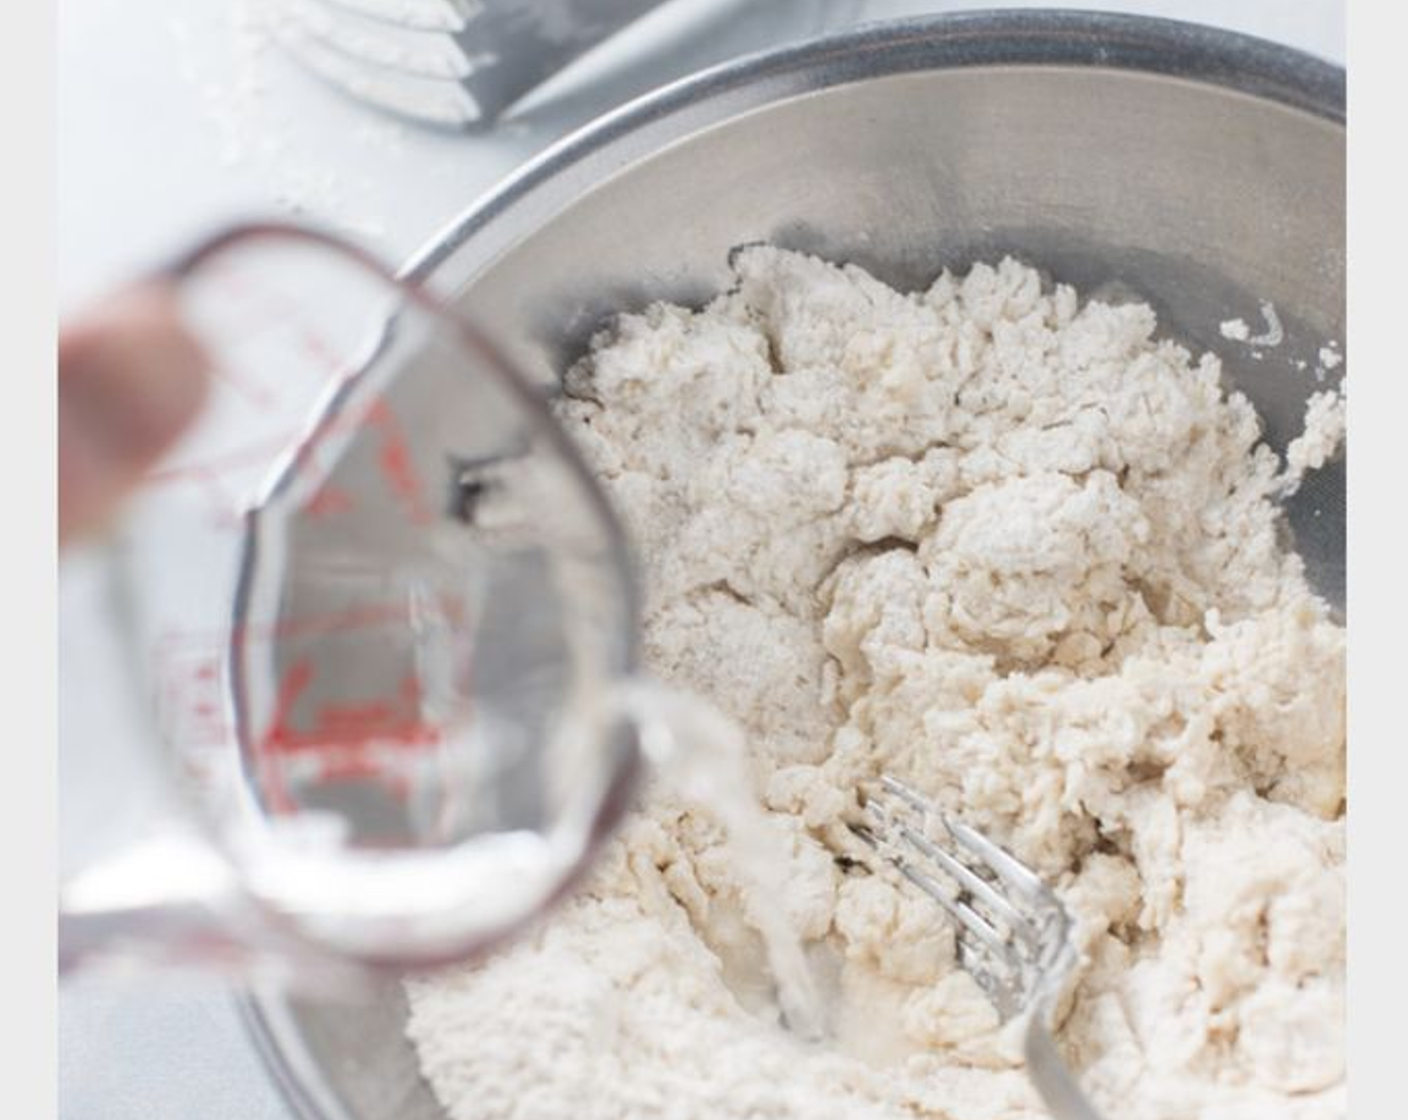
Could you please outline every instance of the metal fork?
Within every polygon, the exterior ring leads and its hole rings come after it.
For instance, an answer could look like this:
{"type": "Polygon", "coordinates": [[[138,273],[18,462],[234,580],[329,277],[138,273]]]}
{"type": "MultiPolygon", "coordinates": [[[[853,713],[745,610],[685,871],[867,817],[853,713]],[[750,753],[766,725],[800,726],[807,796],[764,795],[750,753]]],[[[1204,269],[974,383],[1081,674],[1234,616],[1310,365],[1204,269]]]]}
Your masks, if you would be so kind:
{"type": "Polygon", "coordinates": [[[958,961],[984,991],[1004,1021],[1027,1015],[1023,1046],[1028,1075],[1055,1120],[1102,1120],[1057,1051],[1052,1033],[1057,1005],[1079,956],[1072,939],[1072,918],[1060,900],[1036,873],[977,830],[951,818],[902,781],[886,774],[864,800],[866,823],[850,825],[855,834],[947,912],[957,924],[958,961]]]}
{"type": "Polygon", "coordinates": [[[491,124],[504,110],[576,59],[659,5],[663,0],[276,0],[277,17],[272,25],[274,37],[310,70],[358,99],[405,118],[448,127],[464,128],[491,124]]]}

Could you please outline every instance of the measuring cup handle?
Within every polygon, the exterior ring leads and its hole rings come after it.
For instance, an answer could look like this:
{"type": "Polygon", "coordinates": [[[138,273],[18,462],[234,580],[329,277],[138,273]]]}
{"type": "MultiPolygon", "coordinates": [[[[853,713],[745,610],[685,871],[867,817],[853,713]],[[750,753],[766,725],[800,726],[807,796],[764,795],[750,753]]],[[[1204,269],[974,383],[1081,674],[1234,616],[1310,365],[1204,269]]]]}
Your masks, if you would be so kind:
{"type": "Polygon", "coordinates": [[[58,963],[61,976],[87,964],[156,965],[239,970],[277,947],[277,932],[240,889],[230,865],[195,836],[178,833],[144,839],[76,874],[60,886],[58,914],[58,963]]]}

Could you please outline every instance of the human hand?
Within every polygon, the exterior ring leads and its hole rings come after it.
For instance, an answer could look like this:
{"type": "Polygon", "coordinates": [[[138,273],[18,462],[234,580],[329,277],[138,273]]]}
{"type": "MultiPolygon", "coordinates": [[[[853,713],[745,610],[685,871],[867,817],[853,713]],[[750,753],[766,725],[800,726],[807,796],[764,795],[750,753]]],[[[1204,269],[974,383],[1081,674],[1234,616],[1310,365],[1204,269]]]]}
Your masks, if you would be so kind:
{"type": "Polygon", "coordinates": [[[128,288],[60,329],[58,344],[58,535],[61,548],[102,528],[123,499],[195,417],[205,396],[209,363],[199,344],[181,325],[175,292],[164,284],[152,283],[128,288]]]}

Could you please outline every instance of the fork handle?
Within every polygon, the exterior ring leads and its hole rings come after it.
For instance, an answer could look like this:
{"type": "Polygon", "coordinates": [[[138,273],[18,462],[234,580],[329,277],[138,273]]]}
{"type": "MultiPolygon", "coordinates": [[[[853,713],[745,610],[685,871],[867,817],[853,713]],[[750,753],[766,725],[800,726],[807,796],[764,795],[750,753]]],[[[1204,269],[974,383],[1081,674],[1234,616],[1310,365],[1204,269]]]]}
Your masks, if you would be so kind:
{"type": "Polygon", "coordinates": [[[1030,1016],[1024,1042],[1024,1052],[1028,1075],[1054,1120],[1104,1120],[1078,1085],[1058,1050],[1040,1008],[1035,1008],[1030,1016]]]}

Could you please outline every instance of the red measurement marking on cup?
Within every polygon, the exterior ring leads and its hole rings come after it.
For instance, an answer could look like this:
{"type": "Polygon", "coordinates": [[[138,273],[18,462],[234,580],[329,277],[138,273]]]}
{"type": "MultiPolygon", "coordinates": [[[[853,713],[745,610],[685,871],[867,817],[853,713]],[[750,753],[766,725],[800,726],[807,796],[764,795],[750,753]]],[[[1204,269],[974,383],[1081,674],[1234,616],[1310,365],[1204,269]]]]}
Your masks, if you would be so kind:
{"type": "Polygon", "coordinates": [[[288,788],[288,772],[292,761],[315,758],[318,783],[371,779],[384,783],[397,798],[410,797],[409,777],[394,765],[394,756],[436,748],[444,741],[441,728],[420,718],[420,687],[413,676],[404,677],[395,700],[371,700],[363,702],[325,702],[316,706],[306,727],[292,726],[293,709],[315,681],[315,669],[310,658],[293,662],[283,673],[269,730],[260,740],[257,759],[262,786],[268,791],[270,808],[280,812],[297,811],[297,800],[288,788]]]}
{"type": "Polygon", "coordinates": [[[209,516],[209,524],[230,531],[239,527],[248,504],[238,496],[248,489],[258,476],[252,472],[262,463],[269,463],[290,442],[289,434],[259,439],[196,461],[173,464],[158,468],[146,477],[143,484],[153,487],[191,486],[200,494],[209,516]]]}
{"type": "MultiPolygon", "coordinates": [[[[294,470],[311,472],[317,454],[333,437],[366,432],[370,442],[362,453],[370,455],[373,466],[409,525],[426,525],[436,520],[424,481],[416,467],[414,454],[403,424],[384,398],[377,398],[361,411],[329,418],[305,440],[300,430],[290,427],[242,442],[190,461],[160,467],[147,476],[148,485],[196,485],[205,494],[216,524],[228,527],[238,523],[249,487],[259,481],[260,467],[271,469],[286,454],[292,452],[294,470]]],[[[324,519],[355,512],[359,503],[352,491],[326,481],[302,506],[310,516],[324,519]]]]}
{"type": "Polygon", "coordinates": [[[347,374],[349,363],[345,356],[340,353],[320,335],[304,327],[299,330],[298,334],[300,350],[334,380],[341,380],[347,374]]]}
{"type": "Polygon", "coordinates": [[[354,508],[355,503],[350,493],[343,489],[331,484],[325,484],[316,491],[303,507],[304,511],[312,517],[320,519],[328,518],[349,512],[354,508]]]}
{"type": "MultiPolygon", "coordinates": [[[[268,286],[260,276],[252,276],[233,267],[222,267],[217,273],[229,299],[225,306],[240,305],[242,331],[237,345],[250,347],[280,332],[291,335],[291,341],[281,344],[291,346],[304,356],[321,375],[320,383],[331,384],[345,377],[349,365],[348,356],[308,325],[309,309],[280,288],[268,286]]],[[[229,385],[248,402],[263,411],[272,411],[279,405],[281,384],[268,385],[251,370],[231,365],[217,371],[218,379],[229,385]]],[[[256,368],[262,369],[269,363],[258,360],[256,368]]]]}
{"type": "Polygon", "coordinates": [[[434,609],[447,625],[461,629],[469,625],[471,613],[465,599],[446,593],[441,593],[414,605],[407,599],[389,599],[377,602],[360,603],[342,609],[295,613],[272,622],[243,622],[227,630],[198,632],[167,629],[158,647],[158,662],[164,657],[160,650],[169,647],[201,649],[219,665],[219,650],[245,643],[298,640],[360,630],[398,629],[407,625],[413,611],[434,609]]]}
{"type": "MultiPolygon", "coordinates": [[[[411,800],[421,755],[432,757],[445,746],[445,728],[422,717],[422,688],[414,673],[404,673],[385,696],[345,697],[312,702],[320,664],[313,653],[294,657],[278,675],[271,715],[263,731],[247,741],[247,763],[268,812],[289,816],[306,810],[309,792],[338,783],[373,783],[402,804],[411,800]]],[[[378,640],[374,630],[405,627],[410,608],[406,602],[382,602],[299,616],[238,629],[229,643],[214,635],[168,633],[155,652],[161,671],[159,695],[160,726],[167,740],[182,750],[196,767],[212,762],[220,769],[241,738],[227,715],[225,650],[240,658],[242,641],[320,642],[366,631],[369,642],[378,640]]],[[[463,600],[440,595],[435,602],[443,619],[454,629],[465,626],[469,613],[463,600]]],[[[461,681],[468,672],[468,656],[463,658],[461,681]]]]}
{"type": "Polygon", "coordinates": [[[311,659],[303,658],[291,663],[282,676],[269,729],[260,742],[265,753],[294,753],[307,750],[320,751],[330,746],[339,747],[363,746],[421,748],[439,743],[443,737],[440,727],[421,720],[419,707],[420,693],[418,682],[411,676],[404,677],[394,700],[376,699],[360,702],[324,702],[315,708],[307,727],[295,728],[291,722],[293,708],[312,685],[316,671],[311,659]]]}
{"type": "Polygon", "coordinates": [[[208,368],[209,377],[227,387],[232,393],[245,399],[251,406],[261,411],[270,411],[277,405],[277,398],[273,392],[249,377],[240,375],[221,363],[214,363],[208,368]]]}
{"type": "Polygon", "coordinates": [[[294,433],[290,430],[252,440],[190,462],[177,463],[155,469],[146,478],[147,484],[160,485],[203,477],[218,479],[229,476],[242,469],[271,460],[289,445],[294,433]]]}
{"type": "Polygon", "coordinates": [[[229,742],[229,727],[226,720],[220,654],[206,644],[168,640],[160,643],[157,649],[157,683],[156,712],[157,726],[168,741],[190,749],[216,747],[229,742]]]}
{"type": "Polygon", "coordinates": [[[413,455],[399,420],[383,399],[377,399],[364,417],[368,425],[374,427],[378,433],[377,462],[383,478],[393,494],[400,500],[408,518],[414,524],[425,524],[434,520],[426,501],[423,483],[415,468],[413,455]]]}

